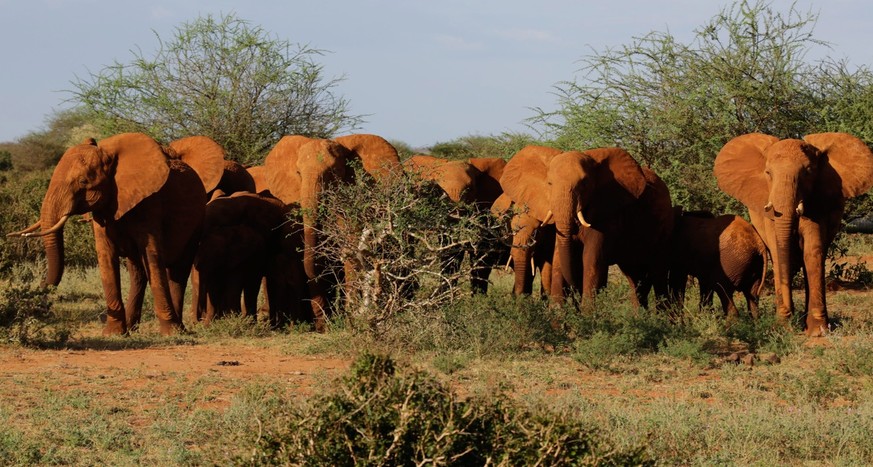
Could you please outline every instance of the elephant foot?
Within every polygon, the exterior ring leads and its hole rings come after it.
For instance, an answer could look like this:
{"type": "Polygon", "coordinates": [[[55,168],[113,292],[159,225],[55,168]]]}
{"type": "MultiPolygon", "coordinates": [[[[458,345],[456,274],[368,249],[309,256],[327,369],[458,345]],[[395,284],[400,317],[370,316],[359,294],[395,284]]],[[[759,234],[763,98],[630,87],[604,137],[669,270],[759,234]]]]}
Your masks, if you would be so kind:
{"type": "Polygon", "coordinates": [[[127,329],[124,321],[107,317],[105,325],[102,331],[102,335],[107,336],[118,335],[122,335],[127,334],[127,329]]]}
{"type": "Polygon", "coordinates": [[[184,328],[181,323],[171,321],[159,320],[159,330],[160,334],[165,336],[169,336],[185,332],[184,328]]]}
{"type": "Polygon", "coordinates": [[[326,319],[322,316],[315,318],[314,323],[316,332],[321,333],[325,333],[327,330],[327,324],[326,319]]]}
{"type": "Polygon", "coordinates": [[[826,319],[819,319],[808,317],[807,319],[806,328],[805,332],[808,337],[821,337],[827,334],[828,330],[828,324],[826,319]]]}

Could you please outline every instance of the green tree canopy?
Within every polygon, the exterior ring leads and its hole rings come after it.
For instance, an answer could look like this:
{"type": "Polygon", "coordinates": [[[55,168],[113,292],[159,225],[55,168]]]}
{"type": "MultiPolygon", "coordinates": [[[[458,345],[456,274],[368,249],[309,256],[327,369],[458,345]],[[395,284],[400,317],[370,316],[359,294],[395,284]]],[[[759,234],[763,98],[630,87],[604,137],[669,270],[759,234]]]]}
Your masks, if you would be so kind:
{"type": "Polygon", "coordinates": [[[550,112],[539,109],[530,123],[543,125],[545,135],[558,147],[578,149],[616,145],[626,148],[643,163],[655,169],[669,185],[674,202],[690,208],[740,212],[742,207],[718,190],[712,171],[714,157],[730,138],[750,132],[762,132],[785,138],[825,131],[847,131],[869,141],[873,140],[873,89],[870,69],[828,59],[813,64],[806,58],[811,50],[830,46],[812,35],[818,16],[791,8],[786,12],[775,11],[768,2],[743,0],[726,7],[696,31],[691,43],[681,43],[668,32],[655,32],[633,39],[630,44],[584,56],[578,79],[557,83],[558,109],[550,112]]]}
{"type": "Polygon", "coordinates": [[[349,114],[349,101],[335,94],[334,89],[343,78],[325,78],[323,67],[315,61],[325,51],[305,45],[293,44],[270,35],[261,28],[230,14],[217,18],[206,16],[181,25],[170,40],[165,42],[157,35],[158,49],[150,58],[137,48],[130,63],[116,62],[97,73],[74,81],[73,99],[94,113],[93,121],[104,135],[132,131],[145,132],[160,140],[167,141],[190,135],[207,135],[222,145],[230,158],[246,163],[258,163],[270,148],[285,134],[300,134],[312,137],[329,137],[338,131],[356,128],[362,118],[349,114]]]}

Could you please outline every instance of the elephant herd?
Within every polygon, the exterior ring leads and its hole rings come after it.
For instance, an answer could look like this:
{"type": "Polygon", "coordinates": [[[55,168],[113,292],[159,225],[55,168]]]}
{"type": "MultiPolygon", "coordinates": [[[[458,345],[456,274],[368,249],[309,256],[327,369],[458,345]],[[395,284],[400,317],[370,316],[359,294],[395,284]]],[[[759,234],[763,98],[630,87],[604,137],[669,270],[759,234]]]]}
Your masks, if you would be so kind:
{"type": "MultiPolygon", "coordinates": [[[[452,161],[419,154],[401,162],[396,149],[380,136],[359,134],[321,140],[298,135],[283,137],[266,156],[263,166],[245,167],[226,159],[222,147],[206,136],[191,136],[163,146],[143,133],[125,133],[97,141],[90,139],[66,151],[55,168],[36,224],[9,236],[42,237],[48,265],[45,283],[58,285],[64,272],[63,226],[69,216],[90,213],[107,312],[104,334],[125,334],[139,324],[146,285],[150,286],[160,332],[166,335],[182,330],[184,293],[190,275],[193,288],[191,319],[207,323],[223,313],[257,314],[259,292],[265,292],[270,322],[277,327],[292,321],[309,321],[323,331],[331,304],[330,291],[338,286],[324,273],[333,259],[317,254],[320,233],[316,215],[324,192],[366,176],[365,183],[388,183],[394,174],[403,172],[438,185],[450,200],[508,219],[510,239],[495,234],[476,247],[490,255],[473,258],[471,290],[485,293],[491,268],[511,257],[514,275],[513,294],[532,294],[534,274],[540,273],[541,293],[559,302],[572,293],[581,293],[582,303],[593,303],[596,291],[606,285],[609,265],[617,265],[631,286],[633,303],[646,307],[652,290],[658,305],[682,302],[689,274],[699,280],[702,304],[717,294],[729,319],[738,314],[732,295],[741,290],[754,317],[769,255],[773,263],[777,317],[785,323],[792,316],[791,279],[798,269],[804,272],[806,295],[806,333],[816,337],[829,329],[824,278],[825,254],[840,226],[846,199],[865,193],[873,184],[873,154],[863,141],[845,133],[824,133],[784,140],[758,133],[734,137],[716,155],[714,172],[720,188],[747,206],[751,224],[738,216],[685,211],[673,205],[667,185],[620,147],[570,151],[541,146],[527,146],[508,159],[487,158],[452,161]],[[125,258],[130,284],[125,303],[121,294],[120,259],[125,258]]],[[[345,263],[345,274],[354,274],[353,264],[345,263]]]]}

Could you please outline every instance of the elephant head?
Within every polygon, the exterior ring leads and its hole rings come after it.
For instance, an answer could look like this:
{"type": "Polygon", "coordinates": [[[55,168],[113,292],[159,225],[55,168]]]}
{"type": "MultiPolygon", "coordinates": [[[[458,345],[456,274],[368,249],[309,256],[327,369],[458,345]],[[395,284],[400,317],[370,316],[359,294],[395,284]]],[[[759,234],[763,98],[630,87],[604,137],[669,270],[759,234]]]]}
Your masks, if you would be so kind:
{"type": "Polygon", "coordinates": [[[406,171],[422,179],[436,183],[453,202],[473,203],[477,198],[477,180],[482,173],[470,163],[458,160],[448,160],[428,155],[415,155],[403,162],[403,166],[406,171]]]}
{"type": "Polygon", "coordinates": [[[112,136],[97,142],[91,138],[69,149],[63,154],[53,173],[42,204],[39,222],[23,233],[24,236],[42,236],[49,269],[43,283],[58,285],[64,272],[63,226],[69,216],[91,212],[95,221],[102,224],[118,220],[145,198],[157,192],[167,180],[170,170],[164,153],[160,145],[150,137],[136,132],[112,136]]]}
{"type": "Polygon", "coordinates": [[[626,151],[618,148],[593,149],[582,152],[577,151],[561,152],[555,149],[537,146],[528,146],[515,155],[506,165],[500,184],[507,194],[522,207],[526,206],[530,214],[542,223],[554,222],[556,229],[556,258],[560,262],[562,275],[568,284],[580,284],[572,262],[571,245],[572,239],[578,232],[580,227],[603,229],[615,211],[629,205],[641,196],[646,187],[646,178],[641,167],[626,151]]]}
{"type": "Polygon", "coordinates": [[[810,294],[821,294],[821,307],[813,299],[809,305],[808,325],[811,321],[825,321],[823,269],[824,265],[824,253],[839,228],[845,200],[866,192],[873,184],[873,154],[862,140],[846,133],[824,133],[808,135],[802,140],[794,139],[781,140],[769,135],[754,133],[739,136],[729,141],[721,150],[715,160],[714,172],[720,188],[746,205],[754,224],[770,249],[775,271],[779,313],[782,318],[789,316],[793,309],[790,292],[791,251],[798,248],[798,235],[803,237],[802,246],[804,259],[818,264],[807,264],[810,294]]]}

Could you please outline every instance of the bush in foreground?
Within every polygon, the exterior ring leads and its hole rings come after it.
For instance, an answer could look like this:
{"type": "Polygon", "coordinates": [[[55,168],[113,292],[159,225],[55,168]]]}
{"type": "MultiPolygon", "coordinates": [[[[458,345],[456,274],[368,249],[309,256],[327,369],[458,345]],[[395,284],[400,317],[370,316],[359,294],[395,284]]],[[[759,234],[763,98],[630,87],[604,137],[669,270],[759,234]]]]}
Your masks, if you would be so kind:
{"type": "Polygon", "coordinates": [[[488,400],[475,399],[463,400],[438,381],[421,372],[397,373],[392,359],[365,353],[355,361],[350,375],[341,380],[339,388],[335,393],[313,398],[307,406],[292,413],[282,427],[262,437],[250,463],[260,465],[421,465],[425,463],[449,465],[651,465],[641,448],[623,452],[611,449],[579,422],[561,414],[533,413],[518,409],[500,395],[488,400]]]}

